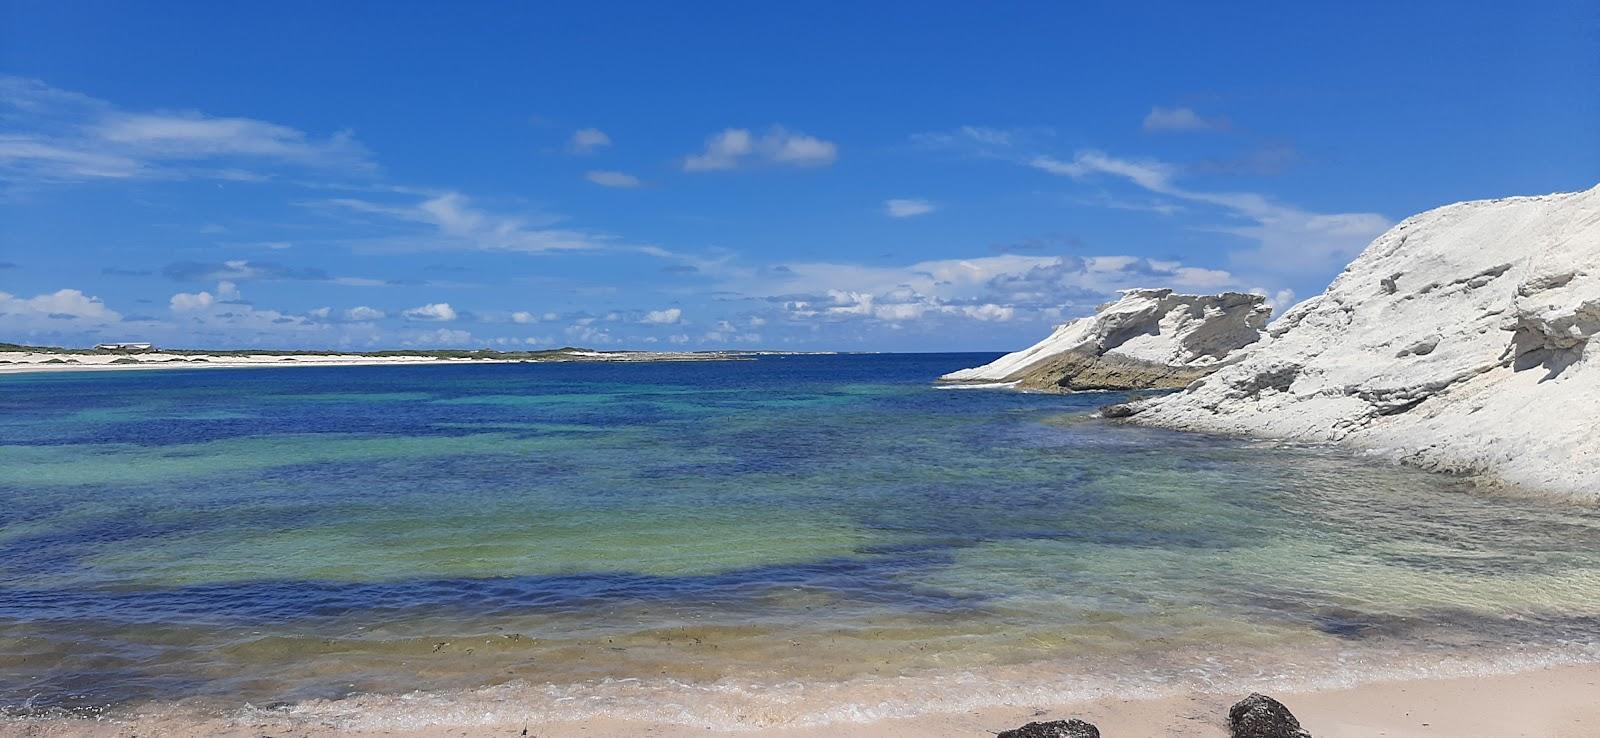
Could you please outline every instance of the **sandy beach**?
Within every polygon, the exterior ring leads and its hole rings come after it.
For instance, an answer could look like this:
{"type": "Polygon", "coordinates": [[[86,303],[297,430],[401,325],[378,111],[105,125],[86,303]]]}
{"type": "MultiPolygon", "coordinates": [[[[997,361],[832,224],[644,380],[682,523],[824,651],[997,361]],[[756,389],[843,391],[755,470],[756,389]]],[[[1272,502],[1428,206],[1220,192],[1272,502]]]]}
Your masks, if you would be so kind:
{"type": "MultiPolygon", "coordinates": [[[[580,722],[539,724],[520,719],[508,708],[505,715],[461,714],[426,725],[372,729],[256,713],[242,718],[212,718],[148,711],[134,717],[96,720],[70,719],[21,720],[0,724],[0,735],[33,738],[171,736],[175,738],[289,736],[389,736],[393,738],[440,738],[462,736],[536,736],[540,738],[617,738],[646,735],[658,738],[684,738],[712,733],[731,736],[752,735],[774,738],[948,738],[989,735],[1033,721],[1079,718],[1093,722],[1107,738],[1167,736],[1218,738],[1228,735],[1224,721],[1228,706],[1245,695],[1194,693],[1156,699],[1134,700],[1104,699],[1069,705],[1017,705],[970,712],[861,723],[837,723],[812,727],[712,731],[704,727],[598,719],[580,722]]],[[[1554,667],[1514,674],[1372,683],[1341,689],[1276,694],[1316,738],[1592,738],[1600,729],[1600,664],[1554,667]]]]}
{"type": "Polygon", "coordinates": [[[695,361],[737,358],[743,354],[669,352],[573,350],[549,353],[538,358],[505,358],[493,355],[477,357],[414,355],[333,354],[281,354],[265,353],[252,355],[154,352],[144,353],[92,353],[74,354],[38,351],[0,353],[0,374],[82,371],[114,371],[167,369],[413,365],[446,365],[569,361],[578,362],[695,361]]]}

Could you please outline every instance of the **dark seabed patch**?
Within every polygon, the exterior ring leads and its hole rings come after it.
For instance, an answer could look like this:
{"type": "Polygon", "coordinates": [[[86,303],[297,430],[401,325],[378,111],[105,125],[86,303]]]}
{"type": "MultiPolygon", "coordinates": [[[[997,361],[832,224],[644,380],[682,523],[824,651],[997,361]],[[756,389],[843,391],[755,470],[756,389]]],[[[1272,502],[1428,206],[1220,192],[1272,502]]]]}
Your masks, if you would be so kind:
{"type": "Polygon", "coordinates": [[[932,377],[986,359],[970,355],[774,357],[731,363],[314,368],[0,377],[0,707],[14,713],[200,696],[219,705],[524,683],[563,695],[651,678],[682,685],[794,685],[849,691],[887,673],[939,680],[1014,668],[1125,681],[1156,673],[1198,673],[1219,680],[1232,653],[1278,654],[1286,674],[1312,663],[1431,663],[1451,654],[1592,654],[1600,640],[1600,511],[1484,495],[1457,482],[1328,450],[1150,430],[1086,418],[1117,395],[1060,396],[932,389],[932,377]]]}

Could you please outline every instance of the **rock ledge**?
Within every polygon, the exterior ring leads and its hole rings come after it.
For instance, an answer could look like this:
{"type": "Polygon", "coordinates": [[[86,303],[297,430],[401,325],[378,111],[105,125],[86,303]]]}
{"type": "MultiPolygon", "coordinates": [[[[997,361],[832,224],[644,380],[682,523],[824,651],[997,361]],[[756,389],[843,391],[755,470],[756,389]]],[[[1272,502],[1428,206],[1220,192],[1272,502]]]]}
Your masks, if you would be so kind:
{"type": "Polygon", "coordinates": [[[1007,383],[1026,390],[1065,391],[1143,389],[1180,389],[1218,369],[1230,353],[1260,339],[1271,311],[1260,296],[1242,293],[1211,295],[1179,295],[1168,289],[1123,290],[1121,299],[1100,306],[1095,314],[1058,327],[1049,337],[1029,348],[1009,354],[983,366],[946,374],[939,381],[949,383],[1007,383]]]}

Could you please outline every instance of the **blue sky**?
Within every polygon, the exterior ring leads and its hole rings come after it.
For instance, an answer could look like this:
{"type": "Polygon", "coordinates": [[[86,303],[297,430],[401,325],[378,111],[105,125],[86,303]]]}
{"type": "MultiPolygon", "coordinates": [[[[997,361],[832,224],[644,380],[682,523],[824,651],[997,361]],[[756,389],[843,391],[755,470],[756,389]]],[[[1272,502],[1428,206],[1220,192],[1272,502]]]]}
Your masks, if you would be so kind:
{"type": "Polygon", "coordinates": [[[1167,286],[1187,291],[1258,290],[1280,306],[1316,293],[1373,237],[1408,214],[1457,200],[1591,188],[1600,178],[1600,20],[1592,3],[1426,3],[1256,4],[898,3],[794,5],[742,3],[136,3],[2,1],[0,14],[0,340],[69,344],[131,339],[194,347],[535,347],[994,350],[1021,347],[1126,287],[1167,286]]]}

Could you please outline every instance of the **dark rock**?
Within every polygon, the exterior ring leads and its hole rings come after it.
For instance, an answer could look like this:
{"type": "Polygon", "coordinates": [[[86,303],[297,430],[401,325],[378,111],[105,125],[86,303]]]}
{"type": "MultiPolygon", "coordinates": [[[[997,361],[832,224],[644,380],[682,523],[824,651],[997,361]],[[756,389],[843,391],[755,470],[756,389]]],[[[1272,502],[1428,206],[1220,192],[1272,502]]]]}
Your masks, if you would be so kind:
{"type": "Polygon", "coordinates": [[[1285,705],[1274,699],[1258,693],[1253,693],[1230,708],[1228,720],[1232,738],[1312,738],[1285,705]]]}
{"type": "Polygon", "coordinates": [[[999,733],[997,738],[1100,738],[1100,732],[1093,724],[1077,719],[1046,722],[1035,722],[1029,723],[1020,728],[999,733]]]}
{"type": "Polygon", "coordinates": [[[1101,417],[1110,419],[1130,417],[1138,413],[1142,408],[1133,403],[1120,403],[1116,404],[1111,404],[1100,407],[1098,411],[1101,417]]]}

